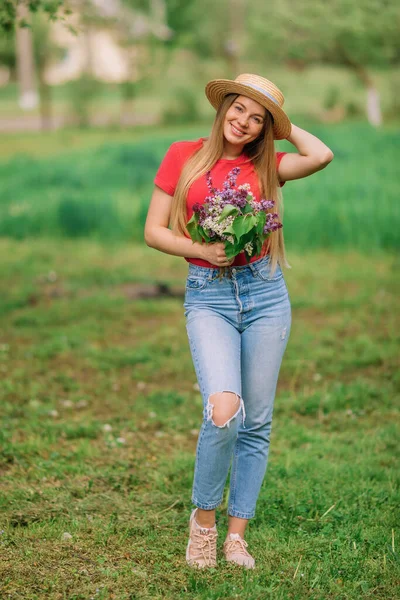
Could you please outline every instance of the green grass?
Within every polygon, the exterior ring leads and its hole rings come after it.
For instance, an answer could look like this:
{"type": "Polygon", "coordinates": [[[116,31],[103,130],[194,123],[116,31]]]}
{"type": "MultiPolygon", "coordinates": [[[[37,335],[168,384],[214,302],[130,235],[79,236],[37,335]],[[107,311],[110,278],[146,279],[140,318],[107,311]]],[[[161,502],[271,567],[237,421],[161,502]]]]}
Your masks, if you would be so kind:
{"type": "MultiPolygon", "coordinates": [[[[184,563],[196,441],[203,411],[184,327],[183,292],[187,264],[183,259],[159,253],[142,245],[103,245],[87,240],[0,240],[1,263],[0,404],[2,426],[0,430],[0,594],[1,598],[44,599],[134,598],[215,600],[220,599],[397,599],[400,571],[398,515],[399,499],[398,441],[399,435],[398,301],[398,260],[389,254],[332,253],[328,251],[290,252],[291,269],[285,274],[293,307],[293,326],[277,390],[269,464],[258,502],[256,516],[249,524],[247,539],[258,566],[252,573],[220,561],[216,572],[194,572],[184,563]],[[157,281],[169,283],[177,294],[175,298],[133,299],[134,287],[157,281]]],[[[227,497],[217,513],[219,557],[227,523],[227,497]]]]}
{"type": "MultiPolygon", "coordinates": [[[[106,137],[104,133],[90,133],[79,136],[74,132],[44,135],[37,138],[38,156],[33,159],[32,136],[17,137],[10,141],[9,158],[0,162],[2,189],[0,193],[0,235],[20,239],[43,237],[57,239],[88,237],[102,241],[141,242],[155,173],[162,158],[170,143],[177,139],[195,139],[201,135],[207,135],[207,127],[140,131],[133,134],[115,132],[106,137]],[[44,156],[40,156],[41,144],[44,148],[44,156]]],[[[335,159],[327,168],[307,178],[287,183],[284,187],[285,210],[284,229],[289,248],[304,250],[314,248],[355,249],[371,252],[381,249],[399,249],[400,207],[398,201],[397,167],[400,157],[399,138],[394,128],[374,129],[364,123],[347,123],[333,126],[299,123],[324,141],[334,151],[335,159]]],[[[279,149],[296,151],[287,141],[276,144],[279,149]]]]}

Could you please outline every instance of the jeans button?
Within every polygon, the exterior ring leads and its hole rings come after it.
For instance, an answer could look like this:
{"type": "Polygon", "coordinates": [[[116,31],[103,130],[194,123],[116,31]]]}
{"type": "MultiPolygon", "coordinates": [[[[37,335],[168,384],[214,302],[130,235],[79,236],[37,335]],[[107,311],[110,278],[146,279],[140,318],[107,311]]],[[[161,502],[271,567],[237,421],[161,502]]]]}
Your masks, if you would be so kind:
{"type": "Polygon", "coordinates": [[[236,269],[234,268],[232,268],[232,273],[235,274],[236,273],[236,269]]]}

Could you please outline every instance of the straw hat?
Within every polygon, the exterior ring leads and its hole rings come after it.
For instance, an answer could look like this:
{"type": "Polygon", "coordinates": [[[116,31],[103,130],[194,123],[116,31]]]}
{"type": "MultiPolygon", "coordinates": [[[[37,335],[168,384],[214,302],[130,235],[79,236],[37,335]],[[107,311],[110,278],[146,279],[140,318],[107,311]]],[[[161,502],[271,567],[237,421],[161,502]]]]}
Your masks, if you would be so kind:
{"type": "Polygon", "coordinates": [[[241,74],[234,80],[219,79],[210,81],[206,86],[205,91],[207,98],[215,109],[218,109],[224,98],[228,94],[233,93],[246,96],[256,101],[267,109],[272,114],[274,122],[273,128],[274,132],[274,139],[285,139],[291,134],[291,123],[287,115],[282,109],[284,102],[284,96],[277,86],[270,81],[260,76],[252,74],[241,74]]]}

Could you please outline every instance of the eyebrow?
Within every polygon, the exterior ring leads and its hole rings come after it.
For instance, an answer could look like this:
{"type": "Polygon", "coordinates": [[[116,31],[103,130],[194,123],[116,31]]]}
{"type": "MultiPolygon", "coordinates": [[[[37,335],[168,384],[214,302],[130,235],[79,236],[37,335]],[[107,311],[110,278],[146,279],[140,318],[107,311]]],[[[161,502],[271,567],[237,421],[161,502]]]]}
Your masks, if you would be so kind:
{"type": "MultiPolygon", "coordinates": [[[[265,118],[265,115],[262,115],[258,113],[254,113],[252,116],[257,116],[263,119],[265,118]]],[[[234,101],[245,109],[247,109],[247,107],[239,101],[234,101]]]]}

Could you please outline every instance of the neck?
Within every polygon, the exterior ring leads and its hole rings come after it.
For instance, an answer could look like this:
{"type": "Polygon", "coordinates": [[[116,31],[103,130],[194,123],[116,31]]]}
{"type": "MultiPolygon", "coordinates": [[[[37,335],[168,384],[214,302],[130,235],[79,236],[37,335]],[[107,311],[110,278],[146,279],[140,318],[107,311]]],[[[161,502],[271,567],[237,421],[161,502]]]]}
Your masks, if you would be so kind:
{"type": "Polygon", "coordinates": [[[231,144],[229,142],[225,141],[224,146],[223,153],[221,158],[231,160],[233,160],[237,158],[242,154],[244,146],[244,144],[241,145],[231,144]]]}

